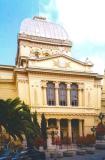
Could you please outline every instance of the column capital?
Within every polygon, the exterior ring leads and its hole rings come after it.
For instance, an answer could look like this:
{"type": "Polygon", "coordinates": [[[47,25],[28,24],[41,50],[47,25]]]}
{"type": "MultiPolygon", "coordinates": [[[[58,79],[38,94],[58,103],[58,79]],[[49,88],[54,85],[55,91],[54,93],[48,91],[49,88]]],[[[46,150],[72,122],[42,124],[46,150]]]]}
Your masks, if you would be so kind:
{"type": "Polygon", "coordinates": [[[41,84],[42,88],[46,88],[47,87],[47,83],[48,81],[46,79],[45,81],[41,81],[41,84]]]}
{"type": "Polygon", "coordinates": [[[64,83],[67,85],[67,89],[70,89],[71,85],[69,82],[64,83]]]}
{"type": "Polygon", "coordinates": [[[78,83],[78,88],[79,90],[83,90],[84,88],[84,83],[78,83]]]}
{"type": "Polygon", "coordinates": [[[59,83],[61,82],[57,81],[54,81],[55,87],[57,90],[59,87],[59,83]]]}

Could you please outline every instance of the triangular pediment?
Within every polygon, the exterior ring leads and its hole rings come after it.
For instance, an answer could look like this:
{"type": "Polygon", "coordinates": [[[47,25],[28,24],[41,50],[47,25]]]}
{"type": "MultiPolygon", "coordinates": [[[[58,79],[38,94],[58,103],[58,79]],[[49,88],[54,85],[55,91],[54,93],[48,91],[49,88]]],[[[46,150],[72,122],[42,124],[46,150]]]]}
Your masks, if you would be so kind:
{"type": "Polygon", "coordinates": [[[92,65],[87,64],[83,62],[77,60],[71,57],[64,55],[58,55],[54,56],[46,57],[35,60],[30,59],[30,67],[35,67],[51,69],[67,70],[72,71],[83,71],[90,70],[90,69],[92,65]]]}

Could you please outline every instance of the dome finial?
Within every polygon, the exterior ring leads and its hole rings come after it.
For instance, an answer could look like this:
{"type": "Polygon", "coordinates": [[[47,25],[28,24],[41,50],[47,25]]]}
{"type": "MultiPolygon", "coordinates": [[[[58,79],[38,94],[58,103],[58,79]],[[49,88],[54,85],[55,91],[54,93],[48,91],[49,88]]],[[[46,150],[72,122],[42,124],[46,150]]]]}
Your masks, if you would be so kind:
{"type": "Polygon", "coordinates": [[[41,20],[46,20],[46,17],[38,16],[34,16],[33,19],[34,20],[38,19],[41,20]]]}

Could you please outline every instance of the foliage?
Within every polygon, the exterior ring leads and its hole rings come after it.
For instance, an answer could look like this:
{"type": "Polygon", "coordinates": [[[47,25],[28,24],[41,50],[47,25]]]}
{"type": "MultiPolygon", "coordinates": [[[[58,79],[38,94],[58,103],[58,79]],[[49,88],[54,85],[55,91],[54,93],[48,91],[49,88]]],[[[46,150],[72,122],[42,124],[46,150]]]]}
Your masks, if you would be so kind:
{"type": "Polygon", "coordinates": [[[35,112],[32,116],[33,128],[34,128],[35,136],[36,138],[40,136],[41,132],[40,134],[40,128],[37,118],[37,112],[35,112]]]}
{"type": "Polygon", "coordinates": [[[55,145],[61,145],[61,140],[59,136],[55,137],[52,139],[52,144],[55,145]]]}
{"type": "Polygon", "coordinates": [[[96,139],[94,135],[89,134],[86,136],[79,136],[77,140],[77,145],[82,146],[89,146],[95,144],[96,139]]]}
{"type": "Polygon", "coordinates": [[[33,136],[34,138],[37,134],[38,136],[38,128],[34,122],[36,120],[34,116],[31,115],[29,107],[23,102],[18,98],[14,98],[16,99],[8,99],[6,100],[0,99],[0,130],[2,133],[2,128],[4,128],[9,135],[13,137],[14,141],[15,140],[19,138],[22,142],[23,138],[22,134],[23,136],[24,134],[28,143],[32,144],[33,140],[33,136]],[[31,139],[29,138],[32,137],[31,139]]]}
{"type": "Polygon", "coordinates": [[[46,119],[44,113],[43,113],[41,117],[41,136],[42,138],[45,143],[44,142],[43,146],[46,150],[47,146],[47,124],[46,119]]]}
{"type": "Polygon", "coordinates": [[[52,141],[52,144],[55,145],[62,145],[62,144],[66,145],[70,145],[71,143],[71,138],[69,137],[65,137],[62,139],[58,136],[56,137],[54,137],[52,141]]]}
{"type": "Polygon", "coordinates": [[[61,142],[62,144],[69,145],[71,144],[71,138],[69,137],[64,137],[61,142]]]}
{"type": "Polygon", "coordinates": [[[37,112],[36,112],[32,114],[31,122],[30,126],[31,125],[33,130],[32,131],[31,133],[29,129],[29,131],[26,135],[28,136],[26,136],[27,138],[28,146],[31,147],[29,146],[35,145],[37,148],[37,139],[41,138],[40,137],[40,127],[38,123],[37,116],[37,112]],[[35,142],[36,142],[36,143],[35,144],[35,142]]]}
{"type": "Polygon", "coordinates": [[[104,125],[101,123],[99,123],[96,128],[96,136],[104,136],[105,134],[105,125],[104,125]]]}
{"type": "Polygon", "coordinates": [[[36,148],[39,148],[41,145],[42,147],[45,142],[41,137],[38,137],[38,138],[34,140],[34,146],[35,144],[36,148]]]}
{"type": "Polygon", "coordinates": [[[7,133],[8,132],[15,140],[18,136],[21,140],[22,138],[22,129],[23,125],[21,124],[23,124],[21,119],[22,119],[23,114],[21,114],[25,107],[23,106],[22,105],[22,104],[19,98],[15,98],[14,100],[10,99],[4,100],[0,99],[0,125],[4,127],[7,133]]]}
{"type": "Polygon", "coordinates": [[[79,146],[84,145],[85,145],[85,141],[86,137],[82,136],[80,136],[77,138],[77,142],[76,140],[77,145],[81,145],[79,146]]]}

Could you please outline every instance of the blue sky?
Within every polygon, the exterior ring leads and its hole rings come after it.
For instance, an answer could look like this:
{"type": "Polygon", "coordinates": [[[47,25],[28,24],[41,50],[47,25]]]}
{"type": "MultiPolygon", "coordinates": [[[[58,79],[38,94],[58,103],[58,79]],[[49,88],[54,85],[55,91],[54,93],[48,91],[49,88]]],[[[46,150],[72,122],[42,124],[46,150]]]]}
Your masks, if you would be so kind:
{"type": "Polygon", "coordinates": [[[15,60],[17,49],[17,35],[19,31],[20,25],[22,20],[27,17],[33,17],[34,15],[38,15],[45,16],[51,21],[58,23],[64,26],[68,32],[70,39],[73,43],[72,52],[72,57],[82,60],[85,60],[88,56],[90,60],[95,64],[94,71],[101,73],[103,73],[103,71],[105,67],[105,24],[104,19],[105,11],[104,7],[105,5],[105,1],[103,0],[68,0],[9,0],[0,0],[0,64],[4,64],[13,65],[15,64],[15,60]]]}

